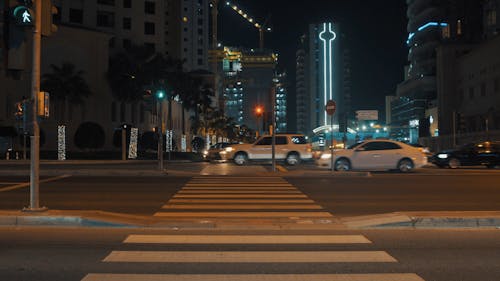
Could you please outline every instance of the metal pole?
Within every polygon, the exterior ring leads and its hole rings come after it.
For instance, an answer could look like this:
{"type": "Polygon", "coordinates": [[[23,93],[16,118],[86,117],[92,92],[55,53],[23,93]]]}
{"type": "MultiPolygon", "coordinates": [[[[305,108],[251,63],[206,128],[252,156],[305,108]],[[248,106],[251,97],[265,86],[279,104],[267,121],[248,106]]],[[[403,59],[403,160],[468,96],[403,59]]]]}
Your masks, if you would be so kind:
{"type": "Polygon", "coordinates": [[[34,0],[35,12],[35,24],[33,32],[33,48],[32,77],[32,91],[31,95],[32,103],[32,109],[33,135],[31,138],[30,184],[30,204],[29,208],[24,208],[24,211],[44,211],[48,208],[40,208],[39,203],[39,142],[40,134],[37,117],[38,113],[37,111],[38,107],[38,94],[40,91],[40,71],[41,49],[41,17],[42,15],[41,10],[42,0],[34,0]]]}
{"type": "Polygon", "coordinates": [[[331,152],[331,170],[333,173],[334,169],[334,133],[333,128],[334,114],[332,114],[331,117],[331,148],[330,146],[331,152]]]}
{"type": "Polygon", "coordinates": [[[453,111],[452,122],[453,120],[453,147],[456,147],[457,142],[456,141],[456,126],[457,128],[456,123],[456,111],[453,111]]]}
{"type": "Polygon", "coordinates": [[[166,96],[168,97],[168,120],[167,124],[168,142],[168,160],[171,160],[172,141],[173,133],[173,126],[172,121],[173,123],[172,116],[172,100],[170,96],[166,96]]]}
{"type": "Polygon", "coordinates": [[[163,170],[163,135],[162,128],[163,124],[162,111],[162,107],[161,100],[157,100],[157,114],[158,130],[158,168],[159,170],[163,170]]]}
{"type": "Polygon", "coordinates": [[[125,125],[123,126],[122,127],[122,135],[121,133],[122,139],[122,160],[125,161],[126,159],[126,125],[125,125]]]}
{"type": "Polygon", "coordinates": [[[275,113],[276,103],[276,86],[274,86],[272,92],[272,123],[271,121],[272,127],[272,172],[276,172],[276,145],[276,117],[275,113]]]}
{"type": "Polygon", "coordinates": [[[485,121],[486,131],[486,140],[489,141],[489,116],[487,116],[485,121]]]}

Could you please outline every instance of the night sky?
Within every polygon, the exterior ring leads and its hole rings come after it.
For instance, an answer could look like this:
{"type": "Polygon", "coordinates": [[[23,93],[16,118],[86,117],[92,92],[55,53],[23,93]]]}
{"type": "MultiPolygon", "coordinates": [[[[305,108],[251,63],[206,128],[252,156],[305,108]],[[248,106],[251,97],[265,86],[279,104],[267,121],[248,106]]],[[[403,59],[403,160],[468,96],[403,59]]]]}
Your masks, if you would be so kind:
{"type": "MultiPolygon", "coordinates": [[[[403,69],[406,62],[407,50],[405,43],[407,35],[406,28],[406,5],[404,0],[386,0],[382,1],[364,0],[308,0],[304,1],[276,0],[233,0],[232,2],[240,7],[250,15],[261,22],[269,15],[274,31],[265,35],[265,47],[276,51],[280,56],[279,70],[286,70],[291,78],[289,82],[291,93],[290,106],[296,106],[293,102],[295,79],[295,53],[297,49],[300,35],[306,33],[309,23],[332,21],[341,25],[342,31],[346,35],[347,45],[351,49],[352,73],[352,98],[353,110],[368,109],[380,109],[380,119],[385,119],[384,110],[384,96],[395,94],[397,84],[403,80],[403,69]]],[[[218,38],[224,45],[254,48],[258,47],[258,30],[234,11],[221,3],[219,10],[220,33],[218,38]]]]}

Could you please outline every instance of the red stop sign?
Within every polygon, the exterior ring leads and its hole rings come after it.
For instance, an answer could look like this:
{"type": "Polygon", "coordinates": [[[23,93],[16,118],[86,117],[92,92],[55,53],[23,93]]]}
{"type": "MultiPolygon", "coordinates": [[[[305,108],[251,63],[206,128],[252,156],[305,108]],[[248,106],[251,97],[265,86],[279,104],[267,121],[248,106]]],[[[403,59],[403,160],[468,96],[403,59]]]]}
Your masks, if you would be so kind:
{"type": "Polygon", "coordinates": [[[329,100],[327,103],[325,108],[328,115],[333,115],[335,113],[336,109],[336,102],[332,100],[329,100]]]}

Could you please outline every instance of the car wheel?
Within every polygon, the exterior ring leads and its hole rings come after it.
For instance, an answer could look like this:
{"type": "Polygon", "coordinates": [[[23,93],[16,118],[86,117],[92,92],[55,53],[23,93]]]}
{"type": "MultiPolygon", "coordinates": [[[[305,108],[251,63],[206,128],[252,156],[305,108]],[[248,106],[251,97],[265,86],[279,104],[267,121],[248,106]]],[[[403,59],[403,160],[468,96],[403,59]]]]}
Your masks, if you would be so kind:
{"type": "Polygon", "coordinates": [[[448,167],[452,169],[456,169],[457,168],[461,165],[460,161],[456,158],[453,158],[449,159],[448,163],[448,167]]]}
{"type": "Polygon", "coordinates": [[[248,158],[246,154],[244,153],[237,153],[234,157],[234,161],[236,165],[245,165],[248,160],[248,158]]]}
{"type": "Polygon", "coordinates": [[[286,158],[285,161],[287,165],[293,166],[299,164],[300,160],[300,158],[299,154],[295,153],[289,153],[286,158]]]}
{"type": "Polygon", "coordinates": [[[334,169],[337,171],[347,171],[351,170],[351,164],[349,160],[345,158],[341,158],[336,161],[334,165],[334,169]]]}
{"type": "Polygon", "coordinates": [[[399,161],[398,166],[398,170],[401,172],[409,172],[413,170],[414,166],[414,164],[412,160],[408,159],[403,159],[399,161]]]}

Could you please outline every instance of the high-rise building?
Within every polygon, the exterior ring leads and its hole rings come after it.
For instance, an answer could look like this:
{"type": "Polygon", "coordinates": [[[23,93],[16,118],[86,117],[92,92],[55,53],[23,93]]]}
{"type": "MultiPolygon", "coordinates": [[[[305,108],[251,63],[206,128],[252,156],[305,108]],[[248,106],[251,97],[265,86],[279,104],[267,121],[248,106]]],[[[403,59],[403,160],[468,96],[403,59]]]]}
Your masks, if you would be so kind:
{"type": "Polygon", "coordinates": [[[275,70],[277,62],[277,55],[267,50],[259,50],[224,47],[224,55],[222,59],[223,84],[224,98],[224,111],[227,116],[232,118],[240,125],[245,125],[255,130],[259,129],[263,130],[271,122],[272,110],[271,92],[274,86],[275,70]],[[263,112],[261,117],[256,116],[255,111],[256,107],[261,107],[263,112]]]}
{"type": "Polygon", "coordinates": [[[344,122],[348,116],[350,111],[350,64],[349,53],[342,44],[342,36],[338,25],[331,22],[327,22],[319,24],[310,24],[307,34],[301,38],[301,47],[296,53],[296,81],[297,103],[297,127],[298,131],[307,135],[320,134],[330,129],[331,118],[326,114],[325,107],[328,100],[334,100],[337,104],[337,109],[334,118],[335,127],[340,122],[344,122]],[[338,119],[342,116],[342,120],[338,119]]]}
{"type": "Polygon", "coordinates": [[[275,106],[276,128],[276,132],[283,133],[287,132],[288,127],[287,114],[287,77],[286,73],[276,74],[274,80],[275,85],[273,90],[270,94],[274,95],[275,106]]]}
{"type": "Polygon", "coordinates": [[[209,70],[208,53],[210,43],[209,40],[209,21],[210,19],[209,0],[168,0],[167,3],[166,19],[165,23],[166,27],[165,32],[166,41],[165,42],[167,51],[170,56],[181,59],[184,63],[184,69],[188,71],[197,70],[209,70]]]}
{"type": "Polygon", "coordinates": [[[405,69],[405,80],[397,86],[397,97],[391,102],[391,132],[392,136],[401,140],[416,142],[419,136],[419,122],[425,118],[425,111],[437,103],[436,60],[436,48],[445,42],[475,43],[481,39],[481,1],[458,0],[444,1],[406,0],[408,6],[407,10],[408,22],[407,29],[408,33],[407,44],[409,49],[408,54],[408,65],[405,69]]]}
{"type": "Polygon", "coordinates": [[[208,70],[209,29],[209,0],[178,0],[156,1],[150,0],[142,1],[122,0],[124,1],[111,0],[83,1],[55,0],[55,4],[59,9],[58,17],[61,23],[85,27],[107,32],[113,35],[110,45],[112,51],[127,49],[132,45],[145,46],[159,53],[184,61],[184,70],[191,71],[200,69],[208,70]]]}

